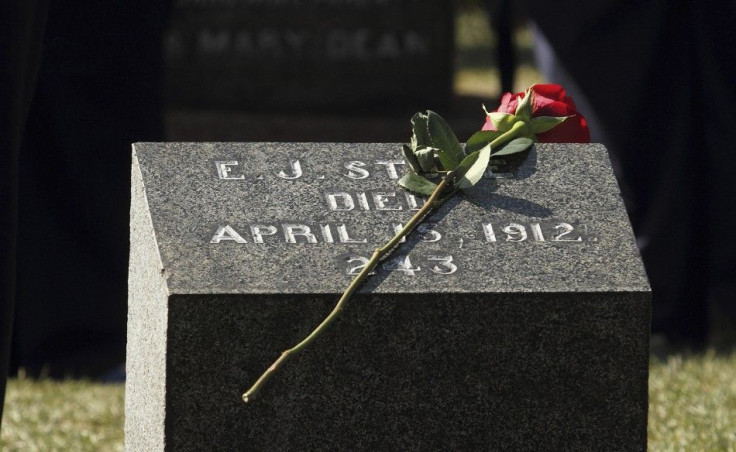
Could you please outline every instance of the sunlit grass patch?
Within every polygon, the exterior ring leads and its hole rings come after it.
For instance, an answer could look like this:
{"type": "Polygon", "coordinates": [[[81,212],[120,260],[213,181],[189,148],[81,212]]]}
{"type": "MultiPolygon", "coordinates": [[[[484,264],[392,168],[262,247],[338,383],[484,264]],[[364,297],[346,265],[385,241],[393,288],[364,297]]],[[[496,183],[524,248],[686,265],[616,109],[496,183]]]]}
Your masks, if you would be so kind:
{"type": "Polygon", "coordinates": [[[650,397],[649,408],[648,440],[650,450],[681,450],[736,451],[736,351],[729,354],[720,354],[710,351],[705,354],[695,355],[674,355],[664,360],[653,358],[650,367],[649,392],[650,397]]]}
{"type": "Polygon", "coordinates": [[[123,450],[124,385],[120,384],[105,385],[86,381],[60,381],[43,380],[37,381],[22,378],[9,380],[8,385],[0,435],[0,451],[108,451],[123,450]]]}

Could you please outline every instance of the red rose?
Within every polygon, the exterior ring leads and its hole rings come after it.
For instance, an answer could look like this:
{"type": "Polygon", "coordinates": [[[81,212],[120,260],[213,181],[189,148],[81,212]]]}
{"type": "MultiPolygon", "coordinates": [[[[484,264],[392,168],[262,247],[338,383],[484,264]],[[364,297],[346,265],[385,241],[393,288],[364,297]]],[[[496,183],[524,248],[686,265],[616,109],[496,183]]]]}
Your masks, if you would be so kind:
{"type": "MultiPolygon", "coordinates": [[[[552,84],[532,85],[531,112],[531,118],[546,116],[551,117],[569,116],[563,122],[544,132],[537,133],[536,137],[539,142],[555,142],[559,143],[574,142],[590,142],[590,136],[587,124],[584,118],[577,110],[572,98],[566,95],[565,91],[560,85],[552,84]]],[[[505,93],[501,100],[501,105],[494,111],[502,113],[515,114],[520,100],[524,98],[525,92],[515,94],[505,93]]],[[[497,130],[488,114],[482,130],[497,130]]]]}

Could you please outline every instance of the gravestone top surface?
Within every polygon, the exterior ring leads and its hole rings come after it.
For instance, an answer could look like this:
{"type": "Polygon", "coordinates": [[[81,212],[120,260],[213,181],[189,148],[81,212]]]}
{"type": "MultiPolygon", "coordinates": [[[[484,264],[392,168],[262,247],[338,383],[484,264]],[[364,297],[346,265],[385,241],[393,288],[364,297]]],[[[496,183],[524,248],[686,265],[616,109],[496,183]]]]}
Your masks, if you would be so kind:
{"type": "MultiPolygon", "coordinates": [[[[140,171],[169,292],[173,294],[318,294],[341,293],[375,248],[382,245],[393,235],[395,226],[408,221],[424,200],[410,195],[395,183],[406,172],[399,144],[291,143],[135,143],[134,148],[134,171],[140,171]]],[[[470,190],[452,198],[425,221],[360,290],[378,293],[644,292],[650,291],[606,149],[600,144],[537,144],[516,174],[506,178],[489,175],[470,190]]]]}

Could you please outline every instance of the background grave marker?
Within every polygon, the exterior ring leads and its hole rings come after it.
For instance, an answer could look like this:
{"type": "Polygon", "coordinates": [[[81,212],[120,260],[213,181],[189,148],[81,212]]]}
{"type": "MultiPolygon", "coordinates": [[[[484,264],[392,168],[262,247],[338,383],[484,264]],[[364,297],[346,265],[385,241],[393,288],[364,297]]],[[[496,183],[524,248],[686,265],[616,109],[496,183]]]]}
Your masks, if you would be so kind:
{"type": "Polygon", "coordinates": [[[177,108],[236,109],[242,111],[274,112],[297,111],[363,114],[373,111],[394,111],[398,108],[418,109],[418,105],[448,105],[451,96],[453,59],[453,14],[451,2],[425,2],[418,0],[325,0],[307,2],[294,0],[176,0],[165,45],[167,65],[166,90],[168,106],[177,108]]]}

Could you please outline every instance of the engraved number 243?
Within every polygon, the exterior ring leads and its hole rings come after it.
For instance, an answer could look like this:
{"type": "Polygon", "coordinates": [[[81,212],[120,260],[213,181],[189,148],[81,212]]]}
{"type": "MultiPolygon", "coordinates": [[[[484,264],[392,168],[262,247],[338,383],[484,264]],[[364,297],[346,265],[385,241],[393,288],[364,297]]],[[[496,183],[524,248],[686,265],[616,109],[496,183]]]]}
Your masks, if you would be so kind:
{"type": "MultiPolygon", "coordinates": [[[[388,271],[398,271],[403,273],[408,276],[416,276],[416,273],[422,271],[422,267],[412,263],[409,255],[401,255],[390,258],[381,265],[382,269],[388,271]]],[[[430,255],[425,258],[427,268],[433,273],[445,275],[453,274],[457,271],[457,267],[453,262],[453,257],[449,255],[442,256],[430,255]]],[[[347,272],[348,275],[356,275],[360,273],[368,262],[370,260],[363,256],[358,256],[354,255],[347,258],[347,263],[350,264],[358,263],[360,265],[348,265],[347,272]]],[[[370,274],[376,274],[373,270],[370,274]]]]}

